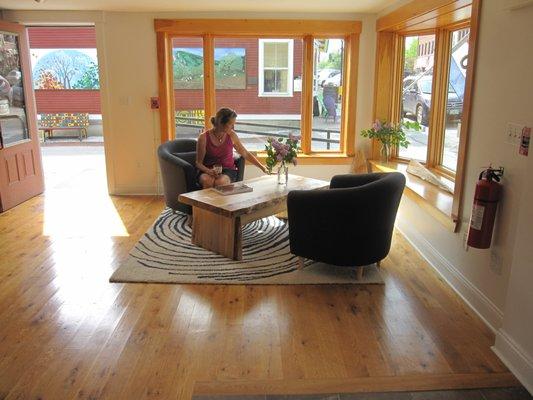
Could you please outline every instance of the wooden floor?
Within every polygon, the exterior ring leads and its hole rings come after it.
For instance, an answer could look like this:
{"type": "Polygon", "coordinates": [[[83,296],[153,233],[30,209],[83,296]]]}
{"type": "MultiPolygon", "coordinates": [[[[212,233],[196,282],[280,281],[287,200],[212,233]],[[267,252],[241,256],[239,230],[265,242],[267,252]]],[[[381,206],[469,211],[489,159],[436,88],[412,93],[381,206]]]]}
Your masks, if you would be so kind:
{"type": "MultiPolygon", "coordinates": [[[[108,197],[105,193],[105,179],[102,167],[80,167],[84,159],[78,156],[64,177],[50,177],[47,193],[0,215],[0,399],[189,399],[192,394],[295,393],[329,393],[513,386],[518,383],[490,349],[495,336],[442,281],[399,234],[395,234],[392,252],[381,268],[386,285],[350,286],[239,286],[139,284],[110,284],[107,279],[164,207],[160,197],[108,197]]],[[[45,167],[67,162],[45,158],[45,167]]]]}

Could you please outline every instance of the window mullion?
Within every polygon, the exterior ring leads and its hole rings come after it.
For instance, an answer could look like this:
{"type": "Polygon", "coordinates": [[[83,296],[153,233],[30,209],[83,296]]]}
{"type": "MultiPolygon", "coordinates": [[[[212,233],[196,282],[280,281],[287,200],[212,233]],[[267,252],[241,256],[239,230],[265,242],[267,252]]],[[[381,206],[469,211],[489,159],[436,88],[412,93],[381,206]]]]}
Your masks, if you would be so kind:
{"type": "Polygon", "coordinates": [[[216,111],[215,73],[214,40],[212,35],[206,34],[203,38],[204,69],[204,106],[205,110],[204,115],[205,128],[210,127],[210,119],[212,115],[215,115],[216,111]]]}
{"type": "Polygon", "coordinates": [[[443,140],[445,129],[445,121],[448,81],[447,77],[448,65],[447,55],[449,52],[450,43],[448,31],[444,29],[439,29],[436,33],[436,42],[434,60],[432,100],[431,98],[432,108],[430,120],[428,143],[427,166],[432,169],[440,164],[443,145],[443,140]]]}
{"type": "Polygon", "coordinates": [[[314,74],[313,70],[314,66],[314,40],[312,36],[305,36],[303,42],[304,42],[303,57],[302,89],[301,100],[301,134],[302,132],[301,142],[302,152],[305,154],[311,154],[311,148],[312,123],[313,113],[313,80],[314,74]]]}

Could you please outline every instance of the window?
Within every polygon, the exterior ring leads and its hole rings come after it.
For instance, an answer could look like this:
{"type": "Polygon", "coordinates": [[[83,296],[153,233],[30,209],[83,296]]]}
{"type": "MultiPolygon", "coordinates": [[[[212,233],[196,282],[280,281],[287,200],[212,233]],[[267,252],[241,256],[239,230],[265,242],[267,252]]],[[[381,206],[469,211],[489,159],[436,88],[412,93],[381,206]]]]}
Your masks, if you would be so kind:
{"type": "Polygon", "coordinates": [[[402,39],[404,43],[403,66],[403,79],[401,105],[401,114],[403,121],[415,121],[419,123],[421,127],[420,131],[411,129],[406,131],[407,138],[410,145],[406,148],[401,147],[398,155],[402,158],[414,159],[425,162],[427,158],[429,131],[429,123],[431,112],[432,87],[433,83],[433,68],[434,58],[433,54],[426,55],[426,53],[416,56],[416,49],[422,44],[425,50],[431,41],[435,40],[435,35],[428,35],[424,36],[408,36],[402,39]]]}
{"type": "Polygon", "coordinates": [[[198,137],[198,133],[204,129],[204,121],[205,115],[204,108],[204,64],[203,41],[201,37],[181,37],[172,39],[172,66],[174,109],[174,117],[176,137],[181,138],[194,138],[198,137]]]}
{"type": "MultiPolygon", "coordinates": [[[[438,196],[434,196],[434,187],[428,187],[428,191],[421,191],[413,185],[410,189],[417,200],[421,198],[444,218],[439,220],[455,230],[462,216],[462,198],[465,179],[465,161],[468,157],[468,137],[477,31],[479,26],[481,0],[467,0],[463,2],[453,2],[434,6],[421,1],[417,3],[417,10],[413,12],[412,4],[408,3],[379,18],[376,23],[378,33],[375,83],[374,118],[399,123],[402,119],[413,120],[417,117],[404,106],[404,94],[420,75],[431,76],[431,83],[417,85],[431,87],[430,106],[425,125],[420,132],[407,132],[412,145],[405,149],[396,149],[396,159],[388,166],[396,166],[400,170],[405,169],[404,163],[410,159],[422,159],[431,171],[454,183],[453,195],[438,191],[438,196]],[[424,36],[431,36],[430,55],[423,54],[424,36]],[[413,68],[414,76],[409,76],[412,72],[406,64],[410,54],[416,54],[413,68]],[[419,40],[418,47],[407,42],[419,40]],[[425,71],[417,71],[424,63],[425,71]],[[422,148],[415,151],[414,147],[422,148]]],[[[372,158],[380,159],[380,144],[375,140],[372,145],[372,158]]],[[[413,89],[413,94],[424,91],[420,88],[413,89]]]]}
{"type": "Polygon", "coordinates": [[[321,151],[328,150],[339,151],[340,147],[341,124],[342,118],[342,103],[344,48],[344,40],[340,39],[314,39],[314,85],[313,108],[312,142],[311,146],[313,151],[321,151]]]}
{"type": "Polygon", "coordinates": [[[451,46],[449,50],[449,65],[447,78],[448,86],[444,123],[444,127],[443,144],[440,156],[441,165],[446,168],[455,172],[457,165],[459,144],[463,114],[464,99],[467,70],[469,43],[469,29],[464,29],[451,32],[451,46]]]}
{"type": "Polygon", "coordinates": [[[235,129],[247,148],[261,153],[268,137],[286,137],[290,134],[301,135],[301,149],[305,162],[313,162],[313,158],[324,156],[332,161],[339,162],[354,154],[355,137],[356,91],[360,21],[301,21],[297,24],[288,20],[189,20],[155,20],[155,28],[157,36],[160,104],[161,140],[165,141],[177,136],[197,137],[198,131],[211,127],[210,118],[221,107],[233,107],[239,115],[235,129]],[[319,41],[322,47],[316,52],[315,45],[319,41]],[[329,150],[331,154],[322,154],[329,150]]]}
{"type": "Polygon", "coordinates": [[[283,96],[287,97],[292,96],[293,92],[293,39],[259,39],[259,96],[283,96]]]}
{"type": "Polygon", "coordinates": [[[244,145],[248,150],[261,151],[265,150],[265,142],[268,137],[286,137],[290,134],[299,135],[301,127],[301,88],[303,49],[303,39],[281,39],[274,41],[260,39],[256,37],[224,37],[214,39],[215,53],[215,69],[216,107],[226,106],[236,110],[239,115],[234,129],[244,145]],[[284,90],[289,86],[288,77],[290,77],[293,90],[292,96],[280,96],[279,92],[284,90]],[[264,88],[277,91],[258,96],[261,80],[264,88]],[[256,78],[263,69],[265,75],[261,78],[256,78]],[[261,62],[264,68],[258,67],[261,62]],[[287,65],[291,67],[287,69],[283,65],[287,65]]]}

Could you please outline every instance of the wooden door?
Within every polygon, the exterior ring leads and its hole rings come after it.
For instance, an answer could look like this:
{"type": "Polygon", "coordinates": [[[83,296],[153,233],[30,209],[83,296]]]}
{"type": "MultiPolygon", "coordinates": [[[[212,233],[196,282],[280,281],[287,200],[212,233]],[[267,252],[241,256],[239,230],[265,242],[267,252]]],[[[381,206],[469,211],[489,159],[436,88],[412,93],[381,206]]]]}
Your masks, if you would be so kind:
{"type": "Polygon", "coordinates": [[[37,121],[34,95],[32,85],[31,70],[28,41],[25,27],[17,24],[0,21],[0,213],[30,198],[43,192],[44,186],[39,142],[37,134],[37,121]]]}

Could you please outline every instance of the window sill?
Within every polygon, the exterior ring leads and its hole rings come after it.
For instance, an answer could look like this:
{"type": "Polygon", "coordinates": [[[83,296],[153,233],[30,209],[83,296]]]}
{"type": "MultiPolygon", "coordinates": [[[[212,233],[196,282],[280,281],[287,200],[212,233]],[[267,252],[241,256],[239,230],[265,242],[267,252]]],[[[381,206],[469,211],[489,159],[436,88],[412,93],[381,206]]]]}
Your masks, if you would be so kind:
{"type": "MultiPolygon", "coordinates": [[[[341,153],[324,152],[320,153],[316,153],[306,154],[298,154],[297,161],[298,165],[350,165],[353,161],[353,156],[349,156],[345,154],[341,153]]],[[[266,152],[256,152],[255,155],[261,162],[265,162],[266,156],[266,152]]]]}
{"type": "Polygon", "coordinates": [[[369,167],[372,172],[401,172],[406,178],[406,189],[404,192],[408,197],[428,212],[443,225],[453,231],[455,231],[457,223],[456,219],[452,217],[453,194],[445,191],[430,183],[425,181],[418,177],[411,174],[407,173],[407,164],[396,161],[385,163],[375,160],[369,160],[369,167]]]}

